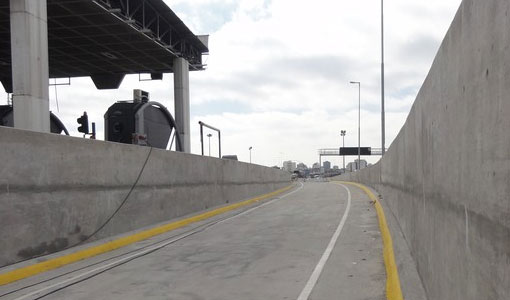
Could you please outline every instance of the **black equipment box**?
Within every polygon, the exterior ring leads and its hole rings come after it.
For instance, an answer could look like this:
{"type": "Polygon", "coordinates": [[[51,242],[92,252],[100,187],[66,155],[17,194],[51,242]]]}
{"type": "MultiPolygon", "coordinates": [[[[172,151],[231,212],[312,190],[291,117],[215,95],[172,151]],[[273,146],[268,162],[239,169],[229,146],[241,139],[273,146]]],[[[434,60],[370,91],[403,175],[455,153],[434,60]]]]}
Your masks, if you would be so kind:
{"type": "MultiPolygon", "coordinates": [[[[105,140],[115,142],[130,144],[140,144],[163,149],[167,148],[172,131],[176,128],[174,119],[164,106],[156,102],[128,101],[119,101],[111,106],[105,114],[105,140]]],[[[178,134],[176,134],[177,138],[176,148],[180,151],[180,146],[178,134]]]]}

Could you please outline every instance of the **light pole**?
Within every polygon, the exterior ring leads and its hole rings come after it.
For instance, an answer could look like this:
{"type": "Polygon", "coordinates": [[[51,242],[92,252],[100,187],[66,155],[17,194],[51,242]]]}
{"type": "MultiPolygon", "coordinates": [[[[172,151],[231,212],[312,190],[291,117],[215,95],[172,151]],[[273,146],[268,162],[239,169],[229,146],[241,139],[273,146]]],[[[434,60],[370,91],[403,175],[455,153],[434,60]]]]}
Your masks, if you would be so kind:
{"type": "MultiPolygon", "coordinates": [[[[345,140],[346,130],[341,130],[341,134],[343,141],[343,146],[341,146],[345,148],[345,140]]],[[[345,155],[343,155],[343,169],[345,173],[345,155]]]]}
{"type": "Polygon", "coordinates": [[[251,156],[251,151],[253,147],[251,146],[249,147],[250,157],[250,165],[252,163],[251,156]]]}
{"type": "Polygon", "coordinates": [[[358,170],[360,170],[360,132],[360,97],[361,83],[356,81],[352,81],[349,83],[353,84],[357,84],[358,86],[359,103],[358,120],[358,165],[358,170]]]}
{"type": "Polygon", "coordinates": [[[213,134],[208,133],[210,134],[207,134],[208,139],[209,143],[209,156],[211,156],[211,146],[210,139],[212,135],[213,134]]]}
{"type": "Polygon", "coordinates": [[[384,0],[381,0],[381,119],[382,141],[382,154],[385,155],[385,80],[384,57],[384,0]]]}

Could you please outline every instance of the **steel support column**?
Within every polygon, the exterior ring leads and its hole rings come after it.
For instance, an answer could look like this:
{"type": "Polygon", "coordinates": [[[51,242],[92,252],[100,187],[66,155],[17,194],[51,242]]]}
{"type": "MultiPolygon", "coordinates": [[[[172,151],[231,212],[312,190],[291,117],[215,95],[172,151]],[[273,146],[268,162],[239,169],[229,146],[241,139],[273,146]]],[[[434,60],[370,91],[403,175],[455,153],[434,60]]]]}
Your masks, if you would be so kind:
{"type": "Polygon", "coordinates": [[[189,63],[183,58],[175,58],[173,62],[174,80],[175,117],[175,120],[180,131],[179,133],[183,142],[182,149],[184,153],[191,153],[190,144],[190,106],[189,83],[189,63]]]}
{"type": "Polygon", "coordinates": [[[45,132],[50,132],[49,93],[48,35],[47,14],[47,0],[10,0],[11,44],[13,89],[14,127],[27,130],[45,132]]]}

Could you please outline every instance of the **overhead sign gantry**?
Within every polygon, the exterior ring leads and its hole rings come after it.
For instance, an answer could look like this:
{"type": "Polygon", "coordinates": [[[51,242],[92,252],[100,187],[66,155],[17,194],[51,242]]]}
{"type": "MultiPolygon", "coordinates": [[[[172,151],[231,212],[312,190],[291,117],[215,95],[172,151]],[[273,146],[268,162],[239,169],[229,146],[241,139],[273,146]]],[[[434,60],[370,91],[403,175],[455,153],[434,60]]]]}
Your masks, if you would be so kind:
{"type": "Polygon", "coordinates": [[[318,150],[319,158],[319,162],[322,166],[322,156],[356,156],[360,155],[364,156],[377,155],[382,155],[382,148],[363,147],[357,148],[359,147],[342,147],[338,148],[327,148],[318,150]]]}

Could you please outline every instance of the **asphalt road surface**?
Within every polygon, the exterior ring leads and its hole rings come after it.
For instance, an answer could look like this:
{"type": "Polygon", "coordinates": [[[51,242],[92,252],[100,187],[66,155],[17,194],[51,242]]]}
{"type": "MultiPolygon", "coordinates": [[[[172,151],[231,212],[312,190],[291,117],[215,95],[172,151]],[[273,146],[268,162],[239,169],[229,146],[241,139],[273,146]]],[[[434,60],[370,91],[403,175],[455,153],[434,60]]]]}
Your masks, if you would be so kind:
{"type": "Polygon", "coordinates": [[[306,182],[297,184],[294,190],[277,198],[269,200],[198,223],[98,256],[4,286],[0,288],[0,299],[167,299],[186,300],[216,299],[220,300],[259,299],[339,299],[352,300],[385,299],[385,272],[382,253],[382,244],[376,212],[367,195],[356,187],[326,182],[306,182]]]}

